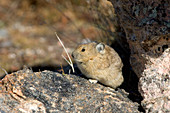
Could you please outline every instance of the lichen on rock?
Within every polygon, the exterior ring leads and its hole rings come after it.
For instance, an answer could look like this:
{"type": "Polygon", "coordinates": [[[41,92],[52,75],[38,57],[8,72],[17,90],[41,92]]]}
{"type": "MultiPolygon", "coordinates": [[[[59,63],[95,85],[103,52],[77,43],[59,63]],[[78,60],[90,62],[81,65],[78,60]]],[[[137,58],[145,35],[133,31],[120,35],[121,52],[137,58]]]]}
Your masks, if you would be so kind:
{"type": "Polygon", "coordinates": [[[86,79],[73,75],[62,75],[58,73],[49,71],[37,72],[35,73],[28,69],[24,69],[11,74],[5,76],[0,82],[0,111],[5,113],[12,112],[43,112],[41,113],[50,112],[63,112],[61,113],[68,112],[108,112],[133,112],[138,113],[138,104],[133,102],[127,98],[128,94],[125,91],[120,89],[117,91],[111,88],[98,84],[92,84],[86,79]]]}
{"type": "Polygon", "coordinates": [[[144,99],[142,102],[142,106],[143,106],[146,112],[165,112],[170,111],[170,104],[169,96],[170,94],[169,90],[170,84],[170,50],[169,52],[170,44],[170,32],[169,10],[170,4],[168,0],[153,0],[155,1],[147,0],[134,1],[126,0],[121,0],[117,1],[115,0],[111,0],[112,3],[115,9],[115,11],[119,19],[120,25],[124,30],[126,34],[126,38],[129,44],[130,49],[131,53],[130,60],[132,67],[135,72],[140,79],[139,84],[139,90],[144,99]]]}

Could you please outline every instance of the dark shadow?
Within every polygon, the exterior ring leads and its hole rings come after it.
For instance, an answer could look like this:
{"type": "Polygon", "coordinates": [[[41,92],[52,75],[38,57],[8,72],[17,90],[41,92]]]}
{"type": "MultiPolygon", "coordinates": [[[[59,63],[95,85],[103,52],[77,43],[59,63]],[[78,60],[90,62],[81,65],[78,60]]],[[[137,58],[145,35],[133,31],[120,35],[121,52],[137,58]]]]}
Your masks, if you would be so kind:
{"type": "Polygon", "coordinates": [[[138,90],[138,85],[139,79],[133,70],[130,64],[130,51],[128,43],[127,43],[125,38],[120,41],[121,40],[117,40],[120,42],[118,43],[116,42],[111,45],[119,55],[121,58],[124,65],[123,68],[122,73],[123,71],[124,80],[123,84],[118,88],[124,89],[127,93],[128,91],[129,95],[128,98],[134,102],[137,102],[139,105],[139,109],[137,109],[141,112],[144,112],[144,110],[141,105],[141,102],[143,99],[141,95],[138,90]]]}

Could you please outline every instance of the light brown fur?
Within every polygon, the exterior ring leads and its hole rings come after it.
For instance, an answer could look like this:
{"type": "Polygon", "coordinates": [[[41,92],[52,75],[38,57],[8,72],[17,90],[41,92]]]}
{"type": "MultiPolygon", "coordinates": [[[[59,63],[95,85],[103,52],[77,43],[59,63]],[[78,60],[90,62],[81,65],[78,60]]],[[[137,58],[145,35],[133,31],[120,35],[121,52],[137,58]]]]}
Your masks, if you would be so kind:
{"type": "Polygon", "coordinates": [[[122,70],[123,64],[120,57],[119,56],[116,51],[107,45],[104,45],[104,50],[96,49],[96,46],[99,44],[95,42],[89,42],[91,43],[82,44],[77,47],[73,52],[72,55],[77,65],[80,70],[86,77],[97,80],[103,84],[109,86],[113,88],[116,88],[121,85],[124,80],[123,76],[122,75],[122,70]]]}

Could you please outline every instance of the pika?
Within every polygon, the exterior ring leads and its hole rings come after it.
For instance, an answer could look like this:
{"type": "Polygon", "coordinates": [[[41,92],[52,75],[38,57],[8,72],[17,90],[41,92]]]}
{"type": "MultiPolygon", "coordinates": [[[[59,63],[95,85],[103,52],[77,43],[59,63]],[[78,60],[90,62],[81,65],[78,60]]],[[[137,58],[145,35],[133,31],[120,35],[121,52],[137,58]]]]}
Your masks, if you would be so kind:
{"type": "Polygon", "coordinates": [[[109,46],[102,43],[93,42],[89,42],[87,43],[78,45],[78,47],[72,52],[72,56],[81,72],[88,78],[91,79],[96,80],[105,85],[114,88],[116,88],[121,85],[124,80],[122,73],[122,70],[123,64],[120,57],[119,56],[115,50],[109,46]]]}

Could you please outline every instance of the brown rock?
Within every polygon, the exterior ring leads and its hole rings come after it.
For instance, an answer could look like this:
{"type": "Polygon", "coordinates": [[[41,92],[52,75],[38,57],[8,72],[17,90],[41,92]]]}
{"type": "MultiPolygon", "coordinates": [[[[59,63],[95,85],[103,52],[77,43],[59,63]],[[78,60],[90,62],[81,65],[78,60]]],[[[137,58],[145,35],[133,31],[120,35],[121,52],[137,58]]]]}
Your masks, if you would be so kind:
{"type": "Polygon", "coordinates": [[[73,75],[63,75],[49,71],[46,71],[34,73],[31,70],[25,69],[5,76],[0,82],[0,112],[6,113],[11,112],[43,112],[41,113],[50,112],[97,112],[95,113],[102,112],[117,112],[115,113],[124,112],[138,112],[138,104],[131,101],[127,98],[127,94],[124,90],[120,90],[116,91],[113,89],[103,86],[99,84],[92,84],[87,80],[83,78],[73,75]]]}
{"type": "Polygon", "coordinates": [[[115,8],[115,12],[116,12],[120,22],[121,26],[124,30],[126,34],[127,41],[128,41],[131,52],[131,59],[130,57],[131,64],[135,72],[140,79],[139,86],[140,92],[144,99],[142,103],[143,107],[145,108],[146,112],[166,112],[170,111],[170,104],[169,98],[170,92],[170,80],[169,82],[170,74],[170,53],[169,49],[170,45],[170,34],[169,11],[170,4],[168,0],[158,0],[154,1],[148,0],[133,1],[127,0],[120,0],[118,1],[114,0],[110,0],[115,8]]]}

